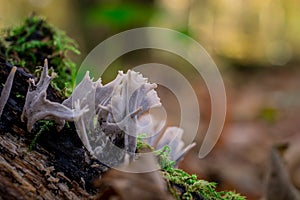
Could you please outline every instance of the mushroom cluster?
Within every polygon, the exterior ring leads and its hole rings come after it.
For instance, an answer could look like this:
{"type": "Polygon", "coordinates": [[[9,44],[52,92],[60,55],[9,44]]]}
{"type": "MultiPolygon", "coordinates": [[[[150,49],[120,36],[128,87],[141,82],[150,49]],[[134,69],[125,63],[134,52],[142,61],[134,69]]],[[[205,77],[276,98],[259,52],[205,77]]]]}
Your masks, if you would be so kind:
{"type": "MultiPolygon", "coordinates": [[[[145,115],[150,115],[149,110],[155,107],[161,106],[160,100],[154,89],[158,86],[154,83],[149,83],[147,78],[144,78],[140,73],[129,70],[124,74],[121,70],[117,77],[109,83],[102,85],[101,79],[94,82],[87,71],[83,79],[74,90],[71,96],[61,103],[53,102],[46,99],[46,91],[51,81],[56,75],[53,71],[49,77],[47,60],[46,59],[40,79],[36,85],[33,79],[29,79],[29,86],[21,119],[23,121],[27,120],[27,130],[31,131],[36,121],[43,119],[51,119],[56,122],[58,131],[64,127],[65,121],[74,121],[77,129],[77,133],[89,153],[110,166],[118,165],[123,162],[126,154],[133,156],[136,150],[137,140],[137,136],[145,130],[150,130],[153,132],[155,124],[151,123],[144,123],[145,115]]],[[[191,144],[184,148],[184,144],[182,140],[183,130],[177,127],[169,127],[159,139],[157,147],[161,148],[166,145],[169,145],[171,150],[170,157],[171,160],[177,161],[191,148],[196,144],[191,144]]],[[[153,141],[153,135],[156,140],[160,133],[146,133],[152,136],[151,141],[153,141]]]]}

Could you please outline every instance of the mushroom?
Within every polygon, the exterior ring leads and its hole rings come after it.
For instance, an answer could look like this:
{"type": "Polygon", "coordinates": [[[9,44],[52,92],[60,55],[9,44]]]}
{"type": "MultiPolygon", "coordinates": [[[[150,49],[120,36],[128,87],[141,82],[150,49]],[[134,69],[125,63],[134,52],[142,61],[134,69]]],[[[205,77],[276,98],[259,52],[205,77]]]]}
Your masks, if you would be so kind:
{"type": "Polygon", "coordinates": [[[167,145],[168,147],[169,145],[170,149],[169,159],[178,163],[185,154],[192,148],[197,144],[195,143],[194,143],[187,145],[184,149],[184,142],[182,141],[183,131],[181,128],[175,127],[168,127],[164,133],[163,133],[161,138],[159,140],[156,148],[159,149],[160,149],[167,145]]]}
{"type": "Polygon", "coordinates": [[[88,111],[87,107],[83,107],[82,109],[71,109],[61,104],[56,102],[52,102],[46,99],[46,91],[51,81],[56,75],[54,72],[49,77],[48,72],[48,64],[46,59],[45,61],[43,70],[39,81],[36,85],[34,79],[29,79],[29,86],[21,118],[23,122],[27,119],[27,130],[30,132],[32,129],[35,122],[42,119],[51,119],[55,120],[58,124],[58,130],[60,130],[64,127],[65,120],[73,122],[74,118],[78,118],[88,111]]]}
{"type": "MultiPolygon", "coordinates": [[[[101,79],[94,82],[87,71],[83,79],[74,90],[71,96],[60,104],[46,99],[46,91],[51,81],[56,75],[54,72],[49,77],[47,59],[45,62],[44,67],[39,81],[36,85],[34,79],[29,79],[29,88],[27,93],[22,115],[21,117],[22,121],[27,120],[27,128],[30,132],[36,121],[43,119],[53,119],[58,125],[58,131],[63,128],[65,121],[74,121],[76,126],[78,135],[89,152],[96,157],[106,161],[111,165],[119,164],[124,158],[125,152],[132,156],[136,149],[136,138],[138,134],[145,130],[143,119],[144,115],[150,115],[148,111],[152,108],[161,106],[160,100],[154,89],[158,86],[154,83],[150,83],[140,73],[129,70],[124,74],[121,70],[115,79],[106,85],[101,85],[101,79]],[[125,151],[115,148],[115,142],[119,141],[123,139],[124,147],[125,151]],[[114,151],[113,155],[103,152],[109,152],[114,151]]],[[[183,130],[176,127],[169,127],[158,142],[158,149],[168,144],[171,150],[170,159],[178,162],[186,152],[196,145],[192,143],[183,149],[184,144],[182,140],[183,130]]],[[[153,122],[146,129],[151,130],[155,130],[153,122]]]]}
{"type": "Polygon", "coordinates": [[[14,66],[11,70],[7,79],[1,93],[0,100],[0,117],[1,117],[3,110],[6,104],[9,97],[13,82],[14,77],[17,67],[14,66]]]}

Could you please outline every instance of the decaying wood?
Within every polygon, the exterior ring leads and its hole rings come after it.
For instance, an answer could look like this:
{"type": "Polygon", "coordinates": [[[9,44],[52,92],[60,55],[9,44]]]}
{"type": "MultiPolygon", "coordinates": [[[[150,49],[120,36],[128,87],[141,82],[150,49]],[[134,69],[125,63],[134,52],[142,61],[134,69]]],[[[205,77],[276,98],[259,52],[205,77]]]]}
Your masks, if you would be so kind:
{"type": "Polygon", "coordinates": [[[76,181],[72,181],[63,175],[63,172],[57,172],[55,167],[50,163],[52,162],[48,159],[54,156],[47,151],[41,148],[37,149],[41,152],[35,151],[28,152],[28,145],[18,138],[7,132],[0,135],[0,147],[1,151],[0,160],[0,181],[1,179],[0,196],[4,199],[20,199],[21,197],[24,199],[31,199],[35,198],[40,199],[54,199],[58,198],[67,199],[80,199],[82,198],[89,199],[94,196],[85,191],[76,181]]]}
{"type": "MultiPolygon", "coordinates": [[[[128,200],[140,198],[146,200],[150,200],[154,199],[161,200],[170,200],[174,199],[172,195],[168,192],[166,182],[162,177],[159,170],[152,170],[157,166],[157,162],[153,155],[147,156],[142,156],[132,162],[128,165],[126,164],[118,168],[118,170],[112,169],[107,173],[100,179],[95,182],[100,189],[100,191],[96,198],[97,200],[116,199],[128,200]],[[149,168],[149,172],[137,173],[129,173],[129,171],[133,171],[137,172],[146,170],[144,168],[149,168]]],[[[150,152],[150,149],[144,149],[143,152],[150,152]]]]}
{"type": "MultiPolygon", "coordinates": [[[[51,128],[46,132],[41,135],[34,151],[28,151],[29,145],[35,135],[38,131],[38,127],[34,127],[31,134],[27,131],[26,124],[22,122],[20,117],[22,112],[28,87],[28,82],[29,78],[35,78],[18,67],[16,71],[14,80],[9,98],[4,108],[0,122],[0,199],[89,199],[93,198],[97,191],[93,186],[93,181],[108,169],[97,161],[93,159],[88,155],[76,133],[74,124],[70,123],[69,129],[64,128],[59,134],[55,127],[51,128]]],[[[13,67],[0,57],[0,93],[12,68],[13,67]]],[[[63,100],[55,89],[50,86],[47,90],[47,99],[56,102],[62,102],[63,100]]]]}

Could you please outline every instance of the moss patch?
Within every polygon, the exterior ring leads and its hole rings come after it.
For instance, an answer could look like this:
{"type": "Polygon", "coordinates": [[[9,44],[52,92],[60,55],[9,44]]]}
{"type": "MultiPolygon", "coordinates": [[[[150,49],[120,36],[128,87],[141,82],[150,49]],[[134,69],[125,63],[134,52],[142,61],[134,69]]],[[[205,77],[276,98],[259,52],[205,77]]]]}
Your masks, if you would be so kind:
{"type": "Polygon", "coordinates": [[[153,147],[149,146],[147,143],[143,142],[144,135],[140,135],[137,139],[137,151],[138,151],[144,148],[149,148],[153,150],[157,156],[158,162],[161,168],[161,172],[164,178],[167,182],[168,188],[169,190],[176,199],[182,199],[191,200],[195,199],[214,200],[245,200],[245,197],[235,192],[231,191],[216,191],[217,184],[213,182],[209,182],[204,180],[199,180],[196,175],[191,175],[187,173],[180,169],[174,167],[175,162],[168,159],[170,151],[170,147],[166,146],[160,150],[155,151],[153,147]]]}
{"type": "Polygon", "coordinates": [[[60,77],[54,79],[52,85],[62,91],[66,90],[66,96],[70,93],[74,83],[76,68],[76,64],[70,60],[66,53],[71,52],[76,54],[80,53],[75,42],[71,39],[62,31],[51,25],[43,18],[33,15],[24,20],[23,24],[3,31],[2,40],[0,43],[0,53],[13,65],[26,68],[31,73],[37,75],[39,69],[35,66],[43,66],[44,59],[48,58],[49,65],[53,67],[60,77]]]}

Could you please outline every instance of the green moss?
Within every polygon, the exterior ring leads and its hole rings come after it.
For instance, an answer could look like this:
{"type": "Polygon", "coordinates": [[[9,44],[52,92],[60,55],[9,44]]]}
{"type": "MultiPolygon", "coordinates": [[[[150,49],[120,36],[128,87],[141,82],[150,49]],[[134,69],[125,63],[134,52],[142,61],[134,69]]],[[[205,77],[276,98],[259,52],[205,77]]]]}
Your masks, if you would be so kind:
{"type": "Polygon", "coordinates": [[[148,136],[145,134],[139,134],[137,137],[137,148],[136,146],[137,151],[138,151],[144,148],[151,148],[149,149],[154,150],[153,147],[152,147],[146,143],[142,141],[148,136]]]}
{"type": "Polygon", "coordinates": [[[38,129],[37,127],[38,132],[35,135],[29,146],[28,151],[31,151],[34,147],[35,146],[38,139],[42,134],[51,131],[49,130],[55,126],[55,125],[54,121],[44,120],[40,120],[37,124],[38,129]]]}
{"type": "Polygon", "coordinates": [[[16,96],[16,98],[25,99],[25,96],[21,94],[17,93],[16,96]]]}
{"type": "MultiPolygon", "coordinates": [[[[154,151],[157,156],[158,162],[161,168],[162,175],[167,182],[168,188],[169,190],[176,199],[184,199],[191,200],[200,195],[202,197],[207,200],[245,200],[246,198],[237,193],[230,191],[225,191],[217,192],[216,189],[217,184],[213,182],[209,182],[204,180],[199,180],[195,174],[191,175],[180,169],[174,167],[175,162],[168,159],[170,151],[170,147],[166,146],[160,150],[154,151]]],[[[142,134],[142,135],[138,136],[137,143],[137,148],[138,150],[144,147],[147,147],[153,150],[155,150],[142,140],[146,137],[142,134]]]]}
{"type": "Polygon", "coordinates": [[[66,53],[71,52],[77,54],[81,53],[77,49],[77,44],[64,33],[63,31],[59,30],[50,24],[43,18],[33,15],[24,20],[23,24],[6,30],[3,35],[4,40],[1,43],[0,53],[4,55],[9,62],[13,65],[26,68],[33,74],[39,73],[36,66],[43,66],[44,59],[48,59],[49,65],[55,69],[59,77],[54,79],[52,83],[54,87],[65,92],[65,95],[69,95],[74,84],[76,68],[76,64],[70,60],[66,53]]]}

